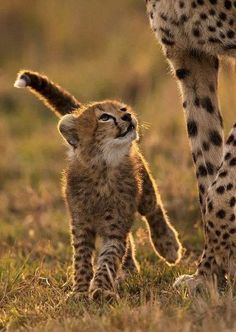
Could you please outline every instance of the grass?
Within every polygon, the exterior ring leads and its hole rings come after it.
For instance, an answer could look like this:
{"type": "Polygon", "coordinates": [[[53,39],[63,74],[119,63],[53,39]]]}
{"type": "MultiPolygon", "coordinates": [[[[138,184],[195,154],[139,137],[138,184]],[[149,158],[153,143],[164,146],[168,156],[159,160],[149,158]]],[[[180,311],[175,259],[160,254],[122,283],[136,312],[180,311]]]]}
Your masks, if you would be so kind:
{"type": "MultiPolygon", "coordinates": [[[[194,272],[203,244],[203,239],[195,178],[186,133],[179,94],[164,58],[149,28],[143,3],[134,0],[104,1],[102,11],[98,1],[52,0],[46,1],[40,0],[32,1],[0,1],[0,23],[2,44],[7,46],[0,48],[0,195],[0,330],[15,331],[151,331],[228,331],[235,331],[235,293],[231,289],[220,296],[210,289],[207,294],[190,297],[185,291],[173,290],[172,284],[178,274],[194,272]],[[61,173],[65,165],[65,149],[56,129],[57,120],[29,93],[12,88],[17,71],[23,67],[42,72],[71,91],[82,101],[100,100],[106,98],[119,98],[132,105],[147,129],[143,129],[141,146],[159,186],[161,194],[171,220],[180,233],[180,237],[186,249],[185,257],[177,267],[167,267],[153,253],[147,240],[147,232],[140,222],[135,228],[138,259],[141,263],[141,275],[131,277],[124,283],[120,300],[113,305],[105,304],[101,305],[71,302],[65,303],[65,297],[71,288],[71,250],[69,238],[68,216],[61,195],[61,173]]],[[[228,63],[222,67],[220,75],[220,97],[227,132],[235,121],[234,105],[236,105],[235,76],[233,65],[228,63]]]]}

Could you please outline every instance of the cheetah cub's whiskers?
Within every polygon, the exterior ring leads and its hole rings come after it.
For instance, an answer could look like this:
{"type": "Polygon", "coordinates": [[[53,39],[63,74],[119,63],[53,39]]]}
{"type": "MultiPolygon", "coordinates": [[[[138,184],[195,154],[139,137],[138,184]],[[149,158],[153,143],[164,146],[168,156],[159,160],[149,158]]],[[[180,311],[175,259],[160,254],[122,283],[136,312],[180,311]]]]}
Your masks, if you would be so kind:
{"type": "Polygon", "coordinates": [[[64,193],[71,217],[71,228],[73,249],[74,279],[73,291],[77,298],[89,294],[92,299],[116,297],[116,284],[121,272],[129,273],[140,270],[135,257],[134,245],[131,232],[131,228],[134,222],[136,212],[140,213],[146,220],[149,229],[151,242],[156,253],[169,264],[176,264],[181,258],[181,245],[178,239],[177,233],[169,221],[162,204],[160,196],[147,164],[140,152],[136,142],[138,137],[138,122],[130,107],[116,101],[107,100],[86,105],[82,105],[70,94],[40,74],[28,71],[22,71],[18,76],[17,85],[24,86],[23,80],[26,86],[49,106],[60,118],[58,129],[63,138],[71,148],[72,152],[64,178],[64,193]],[[97,236],[101,236],[103,243],[95,266],[93,266],[93,259],[95,248],[95,240],[97,236]]]}

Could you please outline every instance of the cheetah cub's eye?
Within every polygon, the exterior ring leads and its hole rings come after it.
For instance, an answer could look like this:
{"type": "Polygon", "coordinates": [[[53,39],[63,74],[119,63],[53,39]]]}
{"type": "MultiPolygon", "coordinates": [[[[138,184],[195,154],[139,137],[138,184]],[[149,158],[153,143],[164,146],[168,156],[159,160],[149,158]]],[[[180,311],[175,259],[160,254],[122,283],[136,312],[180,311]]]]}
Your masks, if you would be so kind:
{"type": "Polygon", "coordinates": [[[112,119],[112,115],[111,117],[109,114],[103,113],[105,114],[102,114],[99,118],[100,121],[104,122],[108,121],[112,119]]]}
{"type": "Polygon", "coordinates": [[[124,106],[125,107],[121,107],[120,110],[124,112],[128,111],[126,110],[128,109],[124,106]]]}

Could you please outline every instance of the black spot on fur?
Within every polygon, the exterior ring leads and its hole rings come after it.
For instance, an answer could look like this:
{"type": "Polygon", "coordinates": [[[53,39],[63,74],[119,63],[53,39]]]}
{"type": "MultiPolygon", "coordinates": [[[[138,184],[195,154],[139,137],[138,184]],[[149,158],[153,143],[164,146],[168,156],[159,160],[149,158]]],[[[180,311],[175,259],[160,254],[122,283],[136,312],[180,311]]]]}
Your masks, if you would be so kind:
{"type": "Polygon", "coordinates": [[[213,144],[216,146],[221,146],[222,144],[222,138],[218,131],[214,130],[210,130],[212,131],[209,131],[209,136],[210,140],[212,143],[213,144]]]}
{"type": "Polygon", "coordinates": [[[193,34],[193,36],[197,37],[197,38],[201,36],[200,30],[196,28],[193,28],[192,32],[193,34]]]}
{"type": "Polygon", "coordinates": [[[227,184],[227,187],[226,188],[228,191],[232,189],[233,188],[233,184],[231,183],[227,184]]]}
{"type": "Polygon", "coordinates": [[[236,158],[232,158],[229,163],[230,166],[236,166],[236,158]]]}
{"type": "Polygon", "coordinates": [[[233,214],[231,215],[229,220],[231,221],[235,221],[235,215],[233,214]]]}
{"type": "Polygon", "coordinates": [[[202,13],[201,12],[200,17],[202,20],[206,20],[207,19],[207,15],[204,13],[202,13]]]}
{"type": "Polygon", "coordinates": [[[201,184],[200,183],[199,188],[200,191],[203,195],[205,192],[205,187],[201,184]]]}
{"type": "Polygon", "coordinates": [[[188,19],[187,15],[183,14],[180,16],[180,23],[183,24],[188,21],[188,19]]]}
{"type": "Polygon", "coordinates": [[[234,135],[231,134],[227,139],[226,144],[230,144],[234,139],[234,135]]]}
{"type": "Polygon", "coordinates": [[[233,30],[229,30],[227,33],[227,37],[230,39],[234,38],[235,34],[233,30]]]}
{"type": "Polygon", "coordinates": [[[226,191],[225,190],[224,186],[220,186],[218,187],[217,187],[216,191],[218,194],[222,194],[226,191]]]}
{"type": "Polygon", "coordinates": [[[209,12],[210,15],[213,16],[216,14],[216,13],[214,9],[210,9],[209,12]]]}
{"type": "Polygon", "coordinates": [[[225,21],[227,19],[227,15],[223,12],[222,11],[219,15],[220,19],[223,21],[225,21]]]}
{"type": "Polygon", "coordinates": [[[210,98],[209,97],[206,97],[202,98],[201,102],[201,106],[209,113],[213,113],[214,111],[214,107],[210,98]]]}
{"type": "Polygon", "coordinates": [[[232,8],[232,4],[230,0],[225,0],[224,3],[225,8],[229,10],[232,8]]]}
{"type": "Polygon", "coordinates": [[[231,197],[230,202],[229,203],[230,207],[234,207],[236,203],[236,201],[235,197],[231,197]]]}
{"type": "Polygon", "coordinates": [[[194,105],[197,107],[201,106],[200,105],[200,100],[197,96],[194,101],[194,105]]]}
{"type": "Polygon", "coordinates": [[[207,160],[206,165],[207,171],[209,175],[213,175],[214,173],[214,168],[213,164],[208,161],[207,160]]]}
{"type": "Polygon", "coordinates": [[[208,225],[212,228],[214,228],[214,225],[212,221],[208,221],[208,225]]]}
{"type": "Polygon", "coordinates": [[[223,178],[223,177],[227,176],[228,172],[226,171],[222,171],[224,172],[219,173],[219,177],[223,178]]]}
{"type": "Polygon", "coordinates": [[[217,218],[221,219],[225,218],[225,211],[222,209],[217,211],[216,216],[217,218]]]}
{"type": "Polygon", "coordinates": [[[207,176],[207,170],[205,166],[204,165],[200,165],[198,169],[199,174],[202,178],[203,177],[207,176]]]}
{"type": "Polygon", "coordinates": [[[211,266],[209,262],[205,262],[204,265],[205,268],[210,269],[211,266]]]}
{"type": "Polygon", "coordinates": [[[208,203],[208,210],[210,213],[213,209],[213,205],[211,201],[208,203]]]}
{"type": "Polygon", "coordinates": [[[189,120],[187,123],[187,128],[188,134],[190,137],[194,137],[197,136],[198,131],[198,127],[196,122],[193,120],[189,120]]]}
{"type": "Polygon", "coordinates": [[[228,233],[224,233],[222,238],[224,239],[222,240],[227,240],[228,239],[230,235],[228,233]]]}
{"type": "Polygon", "coordinates": [[[231,155],[231,153],[229,152],[227,153],[226,154],[224,158],[226,160],[230,159],[231,155]]]}
{"type": "Polygon", "coordinates": [[[210,144],[209,143],[204,141],[202,145],[204,150],[205,151],[209,151],[210,147],[210,144]]]}

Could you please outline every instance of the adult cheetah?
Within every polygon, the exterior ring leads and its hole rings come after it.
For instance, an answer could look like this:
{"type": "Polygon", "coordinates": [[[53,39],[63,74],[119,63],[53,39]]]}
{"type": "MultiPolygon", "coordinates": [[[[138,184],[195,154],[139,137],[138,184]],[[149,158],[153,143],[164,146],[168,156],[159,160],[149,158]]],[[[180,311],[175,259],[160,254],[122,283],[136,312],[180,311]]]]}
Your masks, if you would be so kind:
{"type": "Polygon", "coordinates": [[[223,130],[223,122],[219,107],[217,95],[217,84],[219,64],[218,57],[222,55],[236,58],[236,1],[224,0],[147,0],[146,5],[151,27],[162,46],[165,54],[178,80],[182,93],[188,135],[195,167],[199,190],[199,198],[204,222],[205,246],[198,268],[195,274],[191,276],[182,276],[177,280],[176,284],[183,282],[193,286],[205,281],[205,277],[217,276],[218,282],[227,275],[235,275],[236,224],[234,211],[235,207],[236,149],[236,128],[234,127],[228,139],[224,145],[223,130]]]}

